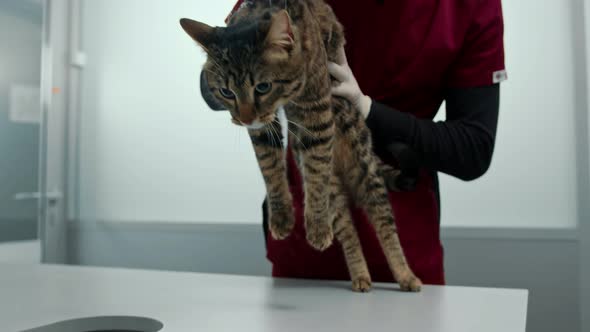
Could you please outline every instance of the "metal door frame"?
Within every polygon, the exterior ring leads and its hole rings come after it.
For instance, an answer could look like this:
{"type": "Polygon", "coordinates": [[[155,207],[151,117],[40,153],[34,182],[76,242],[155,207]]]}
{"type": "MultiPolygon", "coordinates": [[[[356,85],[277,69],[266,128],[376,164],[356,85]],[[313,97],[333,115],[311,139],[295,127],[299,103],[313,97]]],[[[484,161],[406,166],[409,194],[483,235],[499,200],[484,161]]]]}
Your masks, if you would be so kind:
{"type": "Polygon", "coordinates": [[[39,170],[38,221],[39,237],[41,244],[41,263],[63,264],[67,263],[67,247],[68,241],[66,205],[67,199],[66,190],[67,186],[68,98],[70,89],[68,83],[70,51],[69,53],[70,9],[69,0],[43,0],[43,24],[41,82],[41,117],[39,170]]]}
{"type": "Polygon", "coordinates": [[[578,163],[578,223],[579,245],[579,281],[580,331],[590,331],[590,0],[575,1],[574,12],[575,21],[580,21],[574,26],[575,37],[575,45],[580,45],[576,50],[576,64],[577,68],[576,87],[576,96],[577,103],[576,124],[578,163]]]}
{"type": "Polygon", "coordinates": [[[578,225],[579,237],[579,264],[580,278],[579,282],[580,298],[580,325],[581,331],[590,331],[590,325],[590,0],[583,0],[578,3],[576,9],[579,9],[575,17],[583,22],[579,26],[579,35],[575,43],[580,46],[577,51],[579,59],[577,62],[579,75],[584,77],[577,80],[578,105],[579,109],[577,120],[578,132],[578,144],[577,149],[579,156],[578,169],[579,197],[578,201],[579,209],[579,221],[578,225]]]}

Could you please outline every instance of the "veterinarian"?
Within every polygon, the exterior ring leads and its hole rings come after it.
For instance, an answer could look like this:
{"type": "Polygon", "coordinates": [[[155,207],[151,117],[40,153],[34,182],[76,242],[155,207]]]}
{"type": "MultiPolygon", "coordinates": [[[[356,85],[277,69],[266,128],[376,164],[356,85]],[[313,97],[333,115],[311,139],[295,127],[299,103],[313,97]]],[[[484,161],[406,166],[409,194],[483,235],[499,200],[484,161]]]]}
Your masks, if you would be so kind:
{"type": "MultiPolygon", "coordinates": [[[[398,182],[399,191],[390,193],[390,201],[394,211],[400,239],[411,268],[425,284],[445,285],[443,250],[440,238],[440,198],[437,173],[441,172],[465,181],[475,180],[485,174],[492,160],[499,111],[500,83],[507,79],[504,60],[502,0],[459,1],[453,0],[385,0],[355,1],[327,0],[345,28],[347,44],[338,63],[330,63],[330,72],[340,83],[332,92],[350,100],[362,113],[372,133],[376,152],[384,160],[401,168],[403,173],[398,182]],[[432,121],[444,100],[446,104],[446,121],[437,122],[432,121]]],[[[306,242],[303,224],[303,192],[300,175],[289,152],[288,157],[288,174],[292,189],[297,221],[293,234],[284,241],[274,241],[267,230],[266,200],[263,205],[263,223],[268,258],[273,264],[273,276],[277,277],[350,280],[341,248],[336,244],[324,252],[315,251],[306,242]]],[[[376,236],[364,214],[355,208],[351,207],[373,282],[394,282],[393,278],[376,236]]],[[[211,109],[223,110],[203,86],[202,92],[211,109]]],[[[239,0],[234,9],[238,10],[243,1],[239,0]]]]}

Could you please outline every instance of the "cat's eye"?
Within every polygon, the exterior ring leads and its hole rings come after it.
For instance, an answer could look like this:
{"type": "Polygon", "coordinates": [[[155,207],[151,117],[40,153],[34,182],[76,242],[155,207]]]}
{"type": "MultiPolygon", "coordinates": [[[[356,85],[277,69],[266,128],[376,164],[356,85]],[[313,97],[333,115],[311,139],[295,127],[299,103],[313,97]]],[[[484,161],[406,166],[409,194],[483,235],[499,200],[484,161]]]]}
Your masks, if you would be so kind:
{"type": "Polygon", "coordinates": [[[270,91],[272,87],[271,83],[261,83],[257,85],[255,89],[258,94],[262,95],[266,94],[270,91]]]}
{"type": "Polygon", "coordinates": [[[235,94],[230,90],[225,88],[220,88],[219,91],[221,95],[225,98],[229,99],[233,99],[235,98],[235,94]]]}

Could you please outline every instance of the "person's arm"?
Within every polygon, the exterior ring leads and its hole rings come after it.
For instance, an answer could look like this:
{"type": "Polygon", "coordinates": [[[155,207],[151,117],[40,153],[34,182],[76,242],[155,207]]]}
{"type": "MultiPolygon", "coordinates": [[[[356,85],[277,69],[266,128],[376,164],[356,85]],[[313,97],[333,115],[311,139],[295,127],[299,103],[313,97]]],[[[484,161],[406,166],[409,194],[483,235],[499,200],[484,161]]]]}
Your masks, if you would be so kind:
{"type": "Polygon", "coordinates": [[[470,88],[458,88],[448,89],[446,93],[446,121],[437,122],[427,119],[419,119],[410,114],[398,111],[380,103],[372,101],[366,122],[372,132],[377,145],[387,147],[400,143],[407,144],[417,155],[419,164],[432,170],[439,171],[464,180],[472,180],[480,177],[486,172],[490,165],[494,149],[499,109],[499,84],[470,88]]]}
{"type": "Polygon", "coordinates": [[[343,49],[341,49],[339,57],[340,64],[331,63],[329,67],[330,73],[340,84],[333,88],[333,93],[348,99],[363,116],[372,132],[375,145],[387,149],[397,160],[401,169],[410,173],[420,166],[445,173],[463,180],[473,180],[484,174],[490,165],[494,146],[499,106],[499,88],[497,84],[479,87],[457,88],[448,88],[445,93],[447,119],[443,122],[435,122],[429,119],[419,119],[409,113],[399,111],[377,102],[363,94],[349,66],[343,49]],[[404,144],[411,149],[404,150],[404,144]]]}
{"type": "MultiPolygon", "coordinates": [[[[427,119],[419,119],[410,114],[398,111],[374,101],[370,97],[363,94],[347,62],[346,55],[342,48],[336,63],[330,63],[330,73],[341,83],[332,90],[334,94],[349,99],[363,115],[372,131],[377,146],[386,147],[396,157],[396,152],[404,151],[403,146],[409,147],[405,152],[406,163],[412,163],[412,154],[416,155],[415,164],[448,174],[464,180],[473,180],[484,174],[490,165],[494,148],[499,108],[499,83],[506,79],[504,59],[502,6],[500,0],[492,0],[474,3],[472,22],[464,38],[464,42],[455,62],[449,67],[444,85],[447,114],[447,121],[437,122],[427,119]]],[[[413,110],[401,110],[409,112],[413,110]]]]}

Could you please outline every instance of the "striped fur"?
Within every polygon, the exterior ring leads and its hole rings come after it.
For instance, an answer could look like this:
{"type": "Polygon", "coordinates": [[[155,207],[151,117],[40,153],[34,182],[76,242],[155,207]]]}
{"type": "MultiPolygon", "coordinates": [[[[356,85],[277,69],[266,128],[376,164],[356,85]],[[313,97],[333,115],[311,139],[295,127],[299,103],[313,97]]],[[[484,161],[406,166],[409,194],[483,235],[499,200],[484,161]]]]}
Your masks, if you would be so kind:
{"type": "Polygon", "coordinates": [[[351,276],[353,291],[370,291],[371,279],[349,209],[350,200],[364,209],[376,231],[394,277],[404,291],[419,291],[422,283],[410,269],[400,244],[388,196],[385,178],[389,181],[398,174],[397,170],[383,164],[373,153],[370,132],[359,113],[346,100],[331,96],[332,83],[327,68],[328,61],[335,61],[338,49],[345,43],[343,29],[328,5],[321,0],[289,1],[285,12],[283,3],[270,6],[268,1],[255,0],[247,2],[230,20],[227,28],[213,28],[198,22],[184,19],[181,23],[186,32],[209,54],[204,68],[211,92],[227,106],[232,116],[232,123],[247,126],[266,186],[270,217],[269,226],[274,239],[285,239],[294,227],[292,200],[288,185],[280,125],[275,111],[283,105],[289,120],[289,143],[293,149],[304,179],[305,199],[305,225],[308,243],[318,250],[324,250],[330,246],[335,238],[342,246],[351,276]],[[272,85],[269,91],[265,90],[267,82],[272,85]]]}

